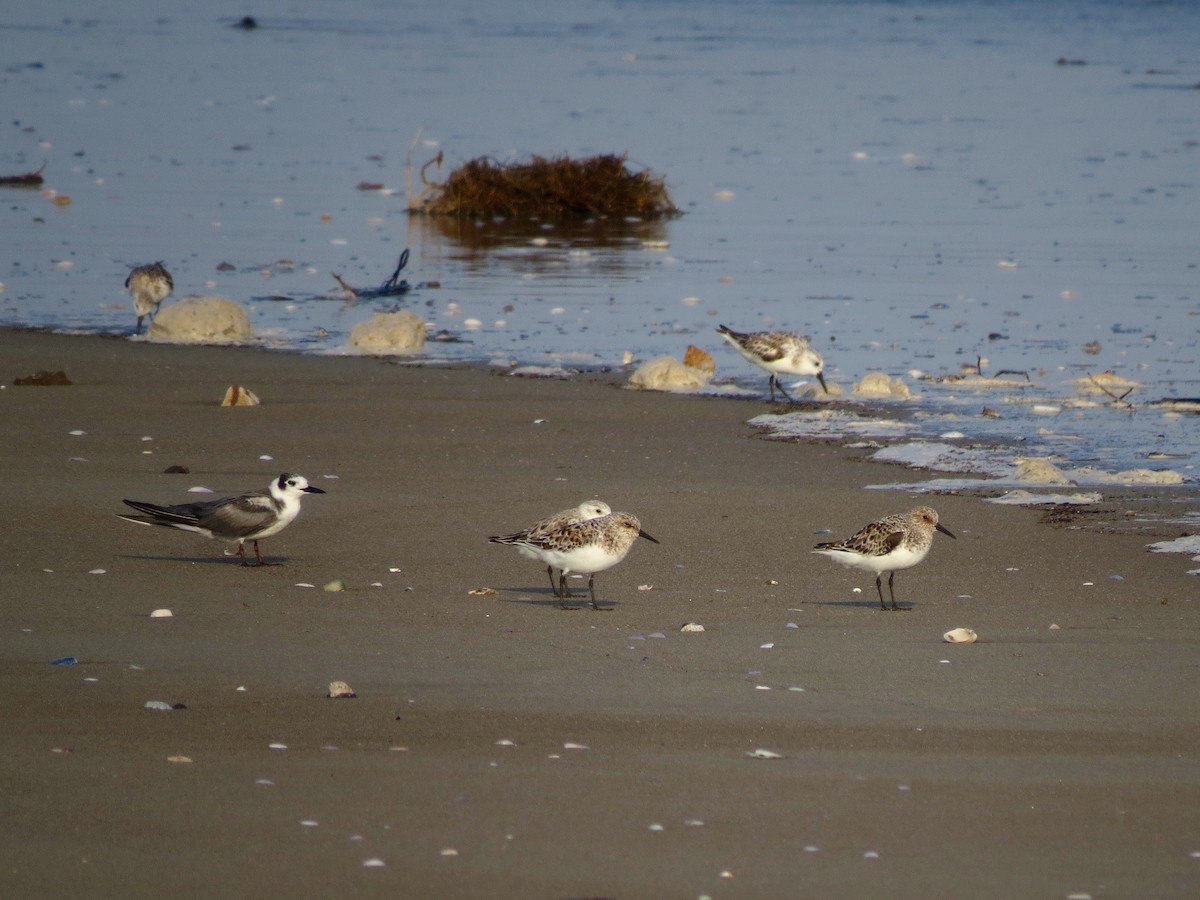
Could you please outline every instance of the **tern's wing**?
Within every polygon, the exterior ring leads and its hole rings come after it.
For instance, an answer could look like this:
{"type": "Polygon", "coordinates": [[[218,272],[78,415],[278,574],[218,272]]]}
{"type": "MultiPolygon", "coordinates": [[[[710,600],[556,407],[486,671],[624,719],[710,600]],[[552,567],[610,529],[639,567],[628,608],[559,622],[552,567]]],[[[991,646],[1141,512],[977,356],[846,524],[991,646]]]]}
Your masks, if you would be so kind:
{"type": "Polygon", "coordinates": [[[238,537],[251,535],[270,525],[278,515],[278,511],[271,497],[263,493],[252,493],[210,503],[194,504],[190,507],[198,525],[219,534],[238,537]]]}

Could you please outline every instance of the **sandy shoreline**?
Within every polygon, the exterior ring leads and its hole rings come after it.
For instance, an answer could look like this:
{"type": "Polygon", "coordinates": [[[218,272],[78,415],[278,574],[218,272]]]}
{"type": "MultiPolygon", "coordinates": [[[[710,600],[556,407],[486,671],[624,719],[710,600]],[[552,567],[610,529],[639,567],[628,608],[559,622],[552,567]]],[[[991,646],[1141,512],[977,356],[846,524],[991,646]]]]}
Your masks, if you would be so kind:
{"type": "Polygon", "coordinates": [[[824,528],[839,534],[918,501],[901,493],[861,490],[885,478],[846,449],[755,440],[744,423],[766,405],[617,390],[617,375],[559,381],[514,379],[474,367],[414,368],[366,358],[331,358],[0,331],[5,504],[2,775],[5,831],[0,896],[341,895],[429,897],[1194,896],[1200,886],[1200,705],[1196,700],[1196,580],[1144,547],[1181,530],[1046,528],[1037,512],[953,496],[925,497],[957,535],[895,581],[907,614],[879,614],[871,581],[807,553],[824,528]],[[594,495],[637,515],[662,545],[641,542],[621,565],[596,577],[605,613],[557,611],[541,567],[485,540],[594,495]],[[285,565],[243,570],[213,541],[120,523],[121,497],[172,502],[197,483],[225,493],[260,486],[285,469],[324,487],[289,530],[263,542],[264,555],[285,565]],[[65,369],[72,387],[11,387],[11,379],[41,369],[65,369]],[[263,397],[258,409],[221,409],[215,404],[234,381],[263,397]],[[962,624],[981,634],[977,645],[947,646],[940,634],[962,624]],[[358,699],[324,699],[332,679],[348,680],[358,699]],[[167,713],[143,708],[154,698],[187,706],[167,713]],[[759,747],[781,754],[775,761],[748,758],[759,747]],[[170,464],[189,465],[191,475],[161,475],[170,464]],[[685,621],[702,622],[704,634],[680,634],[685,621]]]}

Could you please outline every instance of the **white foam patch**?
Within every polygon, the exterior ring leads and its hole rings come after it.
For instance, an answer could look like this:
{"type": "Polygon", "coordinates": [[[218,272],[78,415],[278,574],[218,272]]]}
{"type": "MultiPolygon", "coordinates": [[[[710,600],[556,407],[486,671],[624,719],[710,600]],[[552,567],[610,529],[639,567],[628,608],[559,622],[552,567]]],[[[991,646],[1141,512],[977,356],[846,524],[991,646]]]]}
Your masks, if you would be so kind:
{"type": "Polygon", "coordinates": [[[1049,494],[1038,494],[1022,489],[1010,491],[999,497],[989,498],[987,502],[1004,505],[1030,505],[1045,504],[1068,505],[1087,505],[1102,502],[1102,496],[1099,492],[1068,494],[1057,493],[1049,494]]]}
{"type": "Polygon", "coordinates": [[[918,429],[917,425],[913,423],[887,419],[867,418],[836,409],[825,409],[816,411],[793,412],[782,414],[763,414],[750,419],[748,424],[754,427],[765,429],[769,438],[783,440],[802,438],[817,438],[884,437],[893,438],[918,429]]]}
{"type": "Polygon", "coordinates": [[[1153,552],[1170,553],[1185,553],[1195,555],[1200,553],[1200,535],[1191,535],[1167,541],[1162,541],[1149,544],[1148,549],[1153,552]]]}

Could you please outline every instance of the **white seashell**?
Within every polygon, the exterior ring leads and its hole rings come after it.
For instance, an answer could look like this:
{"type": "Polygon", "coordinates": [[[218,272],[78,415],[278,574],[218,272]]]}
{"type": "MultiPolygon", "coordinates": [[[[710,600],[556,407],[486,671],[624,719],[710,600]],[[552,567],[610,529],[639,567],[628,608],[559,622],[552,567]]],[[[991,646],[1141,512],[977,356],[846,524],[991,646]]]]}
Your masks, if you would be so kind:
{"type": "Polygon", "coordinates": [[[252,391],[240,385],[234,384],[227,389],[220,405],[224,407],[245,406],[255,406],[260,405],[260,400],[252,391]]]}
{"type": "Polygon", "coordinates": [[[144,703],[144,708],[163,711],[170,711],[172,708],[171,704],[160,700],[151,700],[144,703]]]}
{"type": "Polygon", "coordinates": [[[340,592],[345,590],[344,582],[340,580],[334,580],[324,585],[323,590],[327,592],[340,592]]]}
{"type": "Polygon", "coordinates": [[[344,681],[334,681],[329,684],[329,688],[327,696],[330,698],[354,698],[357,696],[353,689],[344,681]]]}
{"type": "Polygon", "coordinates": [[[705,630],[704,626],[698,623],[690,622],[683,625],[680,630],[682,632],[704,632],[705,630]]]}
{"type": "Polygon", "coordinates": [[[968,628],[964,628],[960,627],[946,632],[943,636],[943,641],[951,643],[972,643],[976,641],[978,637],[975,631],[968,628]]]}
{"type": "Polygon", "coordinates": [[[773,751],[761,748],[749,751],[745,754],[751,758],[768,760],[783,759],[782,755],[773,751]]]}
{"type": "Polygon", "coordinates": [[[155,610],[150,613],[150,618],[169,618],[173,616],[173,612],[169,609],[165,608],[161,608],[155,610]]]}

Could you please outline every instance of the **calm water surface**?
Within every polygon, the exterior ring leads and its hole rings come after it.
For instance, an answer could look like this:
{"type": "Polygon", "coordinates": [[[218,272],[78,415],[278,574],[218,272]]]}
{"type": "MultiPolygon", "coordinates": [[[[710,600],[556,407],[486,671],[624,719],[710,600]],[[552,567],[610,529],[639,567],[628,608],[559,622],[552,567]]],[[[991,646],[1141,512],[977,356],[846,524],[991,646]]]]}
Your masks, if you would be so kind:
{"type": "Polygon", "coordinates": [[[134,317],[122,285],[129,266],[162,259],[175,276],[176,294],[219,293],[247,306],[264,345],[342,353],[350,328],[382,308],[410,307],[459,340],[429,345],[427,357],[599,366],[681,352],[692,342],[715,353],[720,378],[760,392],[767,379],[718,341],[713,327],[785,327],[811,334],[832,379],[847,388],[873,370],[903,379],[921,398],[901,405],[924,434],[1023,440],[1026,450],[1107,469],[1168,468],[1195,484],[1200,419],[1148,405],[1163,398],[1200,397],[1200,5],[1172,3],[563,2],[266,2],[253,10],[261,28],[244,32],[203,4],[112,3],[92,9],[53,0],[0,17],[0,175],[45,167],[46,187],[72,199],[65,207],[36,191],[0,188],[4,243],[0,322],[84,331],[129,331],[134,317]],[[658,223],[432,223],[405,214],[405,161],[421,165],[441,150],[448,169],[470,158],[617,152],[665,177],[682,217],[658,223]],[[1107,369],[1136,382],[1135,409],[1071,406],[1075,380],[1107,369]],[[336,292],[333,272],[360,288],[381,284],[406,246],[413,291],[401,300],[346,304],[336,292]],[[1026,370],[1029,387],[966,391],[919,378],[951,374],[983,357],[983,371],[1026,370]],[[1000,420],[979,417],[985,404],[1003,412],[1000,420]]]}

